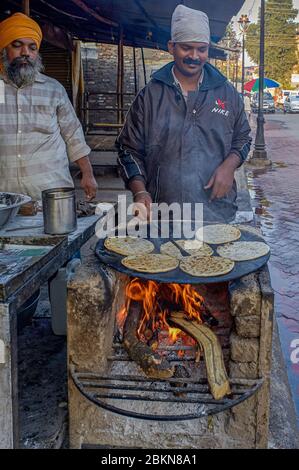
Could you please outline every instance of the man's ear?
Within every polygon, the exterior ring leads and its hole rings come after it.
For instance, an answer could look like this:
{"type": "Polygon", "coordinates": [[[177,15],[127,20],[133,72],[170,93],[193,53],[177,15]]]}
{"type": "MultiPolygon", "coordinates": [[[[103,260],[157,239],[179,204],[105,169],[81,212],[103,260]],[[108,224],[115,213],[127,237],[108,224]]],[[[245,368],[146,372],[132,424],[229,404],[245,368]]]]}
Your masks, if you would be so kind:
{"type": "Polygon", "coordinates": [[[168,50],[171,55],[174,55],[174,51],[175,43],[172,41],[168,41],[168,50]]]}

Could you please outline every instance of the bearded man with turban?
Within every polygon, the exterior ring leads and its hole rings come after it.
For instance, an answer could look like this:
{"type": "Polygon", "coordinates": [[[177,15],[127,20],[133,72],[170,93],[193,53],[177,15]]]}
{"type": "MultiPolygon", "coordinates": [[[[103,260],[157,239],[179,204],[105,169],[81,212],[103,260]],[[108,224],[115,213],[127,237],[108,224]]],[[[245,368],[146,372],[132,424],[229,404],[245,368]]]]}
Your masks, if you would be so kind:
{"type": "Polygon", "coordinates": [[[243,102],[237,91],[217,69],[207,62],[210,40],[209,20],[205,13],[178,4],[172,16],[171,29],[171,39],[168,44],[168,50],[175,60],[153,74],[151,81],[137,96],[128,113],[125,124],[117,140],[120,168],[126,185],[132,191],[135,202],[145,205],[149,217],[151,203],[189,203],[193,206],[197,203],[203,204],[203,221],[228,222],[234,220],[236,213],[236,185],[234,179],[234,172],[246,159],[250,149],[250,128],[245,114],[243,102]]]}
{"type": "Polygon", "coordinates": [[[79,165],[82,175],[81,185],[88,199],[92,199],[96,193],[97,186],[88,156],[90,149],[86,144],[81,126],[64,88],[59,82],[41,73],[43,68],[39,50],[42,39],[42,31],[36,22],[22,13],[16,13],[0,23],[0,187],[0,191],[23,193],[31,196],[33,200],[40,200],[42,190],[58,187],[73,187],[73,182],[69,170],[69,162],[75,162],[79,165]]]}

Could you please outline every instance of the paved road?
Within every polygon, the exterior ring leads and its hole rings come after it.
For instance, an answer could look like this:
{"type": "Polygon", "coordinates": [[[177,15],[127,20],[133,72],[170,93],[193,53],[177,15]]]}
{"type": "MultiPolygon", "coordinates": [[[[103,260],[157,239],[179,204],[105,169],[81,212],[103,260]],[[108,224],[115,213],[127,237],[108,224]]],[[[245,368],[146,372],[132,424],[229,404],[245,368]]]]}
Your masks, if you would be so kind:
{"type": "MultiPolygon", "coordinates": [[[[299,428],[299,114],[294,115],[279,113],[273,115],[266,115],[265,134],[268,156],[273,162],[272,168],[268,170],[248,170],[249,184],[258,223],[271,249],[270,271],[272,283],[275,293],[275,309],[280,338],[292,393],[297,413],[297,422],[299,428]]],[[[250,118],[255,122],[255,116],[250,118]]]]}

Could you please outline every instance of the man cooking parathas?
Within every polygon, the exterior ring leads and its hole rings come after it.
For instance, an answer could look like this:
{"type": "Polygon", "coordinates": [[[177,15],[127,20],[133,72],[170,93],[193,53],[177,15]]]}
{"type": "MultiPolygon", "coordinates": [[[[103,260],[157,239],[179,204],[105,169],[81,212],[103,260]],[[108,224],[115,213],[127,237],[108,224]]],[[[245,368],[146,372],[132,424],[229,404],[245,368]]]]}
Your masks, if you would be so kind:
{"type": "Polygon", "coordinates": [[[209,21],[207,15],[203,12],[178,5],[172,14],[171,29],[171,39],[168,43],[168,49],[174,60],[153,74],[151,81],[137,95],[127,115],[124,126],[117,140],[120,167],[126,186],[132,191],[135,202],[144,204],[149,218],[152,203],[203,203],[203,222],[216,222],[227,223],[234,220],[237,208],[236,203],[237,192],[234,174],[247,158],[251,146],[250,127],[244,109],[244,104],[236,89],[215,67],[208,63],[210,36],[209,21]]]}

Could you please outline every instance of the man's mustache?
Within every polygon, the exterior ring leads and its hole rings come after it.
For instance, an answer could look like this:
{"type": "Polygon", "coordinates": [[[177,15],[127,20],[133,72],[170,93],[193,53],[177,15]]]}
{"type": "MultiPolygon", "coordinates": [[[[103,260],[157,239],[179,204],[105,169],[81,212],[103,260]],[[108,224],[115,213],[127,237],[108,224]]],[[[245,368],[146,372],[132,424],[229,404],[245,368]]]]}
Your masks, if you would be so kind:
{"type": "Polygon", "coordinates": [[[25,64],[28,65],[34,66],[35,62],[34,60],[27,57],[17,57],[11,62],[11,66],[15,67],[16,66],[20,66],[25,64]]]}
{"type": "Polygon", "coordinates": [[[202,62],[201,61],[196,59],[197,60],[194,60],[190,58],[185,58],[187,59],[183,59],[183,63],[190,65],[201,65],[202,62]]]}

